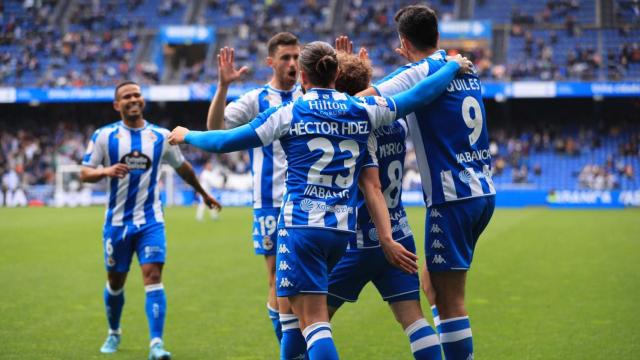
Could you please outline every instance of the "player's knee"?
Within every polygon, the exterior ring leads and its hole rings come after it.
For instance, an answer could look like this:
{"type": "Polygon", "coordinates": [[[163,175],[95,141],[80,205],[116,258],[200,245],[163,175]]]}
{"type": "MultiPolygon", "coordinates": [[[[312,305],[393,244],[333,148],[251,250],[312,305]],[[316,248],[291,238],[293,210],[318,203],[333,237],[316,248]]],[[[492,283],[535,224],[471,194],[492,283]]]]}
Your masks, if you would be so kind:
{"type": "Polygon", "coordinates": [[[446,319],[463,316],[467,315],[466,309],[464,303],[464,299],[460,298],[453,298],[445,299],[441,296],[436,296],[436,305],[441,319],[446,319]]]}

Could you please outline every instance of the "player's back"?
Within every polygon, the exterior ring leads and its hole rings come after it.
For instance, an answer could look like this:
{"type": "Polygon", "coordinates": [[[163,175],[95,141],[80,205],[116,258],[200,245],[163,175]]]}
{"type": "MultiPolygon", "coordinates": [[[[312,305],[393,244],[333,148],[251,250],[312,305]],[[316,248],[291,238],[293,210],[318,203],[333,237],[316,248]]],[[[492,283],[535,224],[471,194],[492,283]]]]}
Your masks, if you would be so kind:
{"type": "MultiPolygon", "coordinates": [[[[480,80],[475,73],[462,75],[454,79],[443,94],[430,104],[407,116],[407,120],[415,147],[417,161],[420,169],[423,188],[428,206],[462,199],[496,194],[491,177],[491,161],[485,112],[482,97],[480,80]]],[[[446,64],[446,53],[440,49],[431,56],[416,63],[405,66],[389,76],[375,86],[384,97],[405,89],[399,84],[403,82],[412,86],[421,79],[434,73],[446,64]]]]}
{"type": "MultiPolygon", "coordinates": [[[[373,131],[375,152],[379,170],[379,177],[383,195],[389,212],[394,240],[400,240],[412,234],[406,217],[406,213],[401,200],[402,192],[402,181],[406,151],[406,139],[408,135],[408,130],[405,120],[401,119],[390,125],[383,126],[373,131]]],[[[350,242],[350,249],[376,247],[380,246],[377,232],[368,210],[362,193],[360,191],[358,205],[358,225],[357,236],[350,242]]]]}
{"type": "Polygon", "coordinates": [[[287,156],[288,165],[286,182],[287,188],[281,220],[285,227],[307,226],[311,227],[332,228],[345,231],[354,231],[356,218],[357,181],[367,150],[372,125],[360,100],[334,90],[322,89],[312,89],[292,105],[292,120],[287,134],[280,139],[287,156]]]}

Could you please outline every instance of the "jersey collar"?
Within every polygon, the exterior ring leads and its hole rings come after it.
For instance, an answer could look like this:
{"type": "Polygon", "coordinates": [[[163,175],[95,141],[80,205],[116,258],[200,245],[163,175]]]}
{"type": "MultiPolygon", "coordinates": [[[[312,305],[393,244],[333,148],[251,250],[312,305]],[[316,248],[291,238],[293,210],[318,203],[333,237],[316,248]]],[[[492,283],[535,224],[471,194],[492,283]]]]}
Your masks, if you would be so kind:
{"type": "Polygon", "coordinates": [[[142,127],[138,128],[132,128],[126,125],[123,120],[120,120],[119,125],[126,129],[130,131],[135,131],[133,132],[141,131],[147,128],[149,125],[148,121],[144,120],[144,124],[142,127]]]}

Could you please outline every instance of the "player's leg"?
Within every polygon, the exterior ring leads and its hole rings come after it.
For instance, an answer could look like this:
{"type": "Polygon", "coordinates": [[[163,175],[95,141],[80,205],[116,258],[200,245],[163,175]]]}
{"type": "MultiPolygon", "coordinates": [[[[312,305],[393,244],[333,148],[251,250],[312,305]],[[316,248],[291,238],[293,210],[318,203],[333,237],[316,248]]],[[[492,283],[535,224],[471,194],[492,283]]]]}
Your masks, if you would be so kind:
{"type": "Polygon", "coordinates": [[[107,271],[107,282],[103,292],[103,296],[109,328],[109,332],[107,337],[100,350],[103,353],[113,353],[117,350],[121,340],[121,330],[120,326],[121,316],[125,301],[124,292],[124,286],[132,257],[133,251],[131,239],[127,237],[126,227],[119,227],[105,226],[103,233],[103,242],[105,266],[107,271]]]}
{"type": "Polygon", "coordinates": [[[138,230],[136,245],[137,253],[142,273],[145,292],[145,311],[148,323],[150,334],[150,350],[149,359],[170,359],[170,353],[164,350],[163,335],[165,319],[167,307],[166,295],[162,281],[162,271],[166,256],[166,242],[164,224],[158,222],[157,224],[143,225],[138,230]]]}
{"type": "Polygon", "coordinates": [[[277,266],[277,291],[279,297],[289,297],[294,314],[299,318],[299,323],[306,341],[309,359],[337,359],[337,352],[332,337],[327,306],[328,276],[329,270],[335,265],[345,252],[348,241],[349,235],[328,230],[304,229],[286,229],[288,233],[279,235],[277,261],[279,265],[283,261],[288,267],[277,266]]]}
{"type": "Polygon", "coordinates": [[[421,271],[421,288],[427,299],[430,306],[431,311],[434,324],[438,333],[440,332],[440,318],[438,310],[435,302],[436,296],[435,290],[431,282],[430,276],[427,265],[426,260],[421,271]]]}
{"type": "Polygon", "coordinates": [[[403,329],[409,340],[412,353],[415,359],[423,360],[432,359],[442,359],[442,352],[439,338],[435,331],[426,320],[423,313],[418,300],[404,300],[389,303],[391,309],[396,319],[403,329]]]}
{"type": "Polygon", "coordinates": [[[265,263],[267,272],[269,289],[268,295],[267,306],[268,315],[271,320],[274,331],[279,342],[281,341],[282,337],[282,328],[280,323],[279,310],[278,300],[276,295],[275,284],[276,259],[275,255],[265,255],[265,263]]]}
{"type": "Polygon", "coordinates": [[[327,305],[327,298],[325,294],[300,294],[289,298],[294,313],[298,315],[302,332],[307,345],[308,356],[310,360],[322,359],[327,360],[338,359],[338,353],[332,338],[332,334],[327,305]]]}
{"type": "Polygon", "coordinates": [[[281,349],[281,359],[299,359],[306,358],[307,348],[306,342],[301,330],[298,318],[293,312],[288,297],[278,297],[278,303],[280,312],[279,316],[282,330],[281,349]]]}
{"type": "Polygon", "coordinates": [[[282,332],[281,325],[279,319],[279,310],[275,287],[276,256],[277,230],[277,219],[279,215],[279,208],[263,208],[261,209],[254,209],[253,240],[255,254],[264,256],[266,267],[269,287],[267,297],[267,312],[278,341],[281,342],[282,332]]]}
{"type": "MultiPolygon", "coordinates": [[[[415,359],[442,359],[440,343],[437,335],[432,327],[425,319],[420,304],[420,286],[418,274],[408,274],[390,264],[386,259],[382,250],[378,248],[370,257],[377,262],[377,268],[382,270],[372,279],[374,284],[385,301],[387,301],[396,319],[402,327],[408,337],[412,353],[415,359]]],[[[414,238],[410,236],[398,241],[409,251],[416,253],[414,238]]]]}
{"type": "Polygon", "coordinates": [[[491,196],[473,199],[430,207],[427,212],[425,247],[429,269],[430,280],[435,290],[436,298],[435,302],[440,316],[440,338],[446,359],[466,359],[473,356],[473,343],[470,322],[465,306],[465,297],[466,275],[472,261],[475,246],[480,235],[487,225],[492,215],[495,204],[495,198],[491,196]]]}

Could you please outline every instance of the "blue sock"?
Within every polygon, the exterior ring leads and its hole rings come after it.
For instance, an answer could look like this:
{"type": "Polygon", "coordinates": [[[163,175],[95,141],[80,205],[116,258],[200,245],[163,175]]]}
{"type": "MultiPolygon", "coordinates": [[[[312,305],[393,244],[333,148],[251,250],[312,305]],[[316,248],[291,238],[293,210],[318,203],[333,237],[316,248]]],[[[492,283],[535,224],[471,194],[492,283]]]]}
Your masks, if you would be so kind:
{"type": "Polygon", "coordinates": [[[339,360],[338,353],[332,338],[331,325],[327,322],[317,322],[306,327],[303,331],[304,338],[306,339],[308,352],[310,360],[322,359],[323,360],[339,360]]]}
{"type": "Polygon", "coordinates": [[[146,297],[145,308],[149,326],[151,341],[152,345],[159,341],[161,341],[163,334],[164,321],[166,312],[166,298],[164,289],[162,283],[145,286],[146,297]]]}
{"type": "Polygon", "coordinates": [[[104,301],[106,309],[106,313],[109,326],[109,334],[113,334],[120,335],[120,322],[122,311],[124,304],[125,300],[124,295],[124,287],[116,291],[111,289],[108,282],[107,283],[103,292],[104,296],[104,301]]]}
{"type": "Polygon", "coordinates": [[[473,350],[472,333],[468,316],[454,318],[441,320],[441,330],[440,337],[446,360],[455,360],[459,359],[464,360],[469,359],[473,359],[473,350]]]}
{"type": "Polygon", "coordinates": [[[434,324],[439,335],[440,332],[441,334],[441,326],[439,314],[438,310],[436,306],[437,305],[432,305],[431,308],[434,324]]]}
{"type": "Polygon", "coordinates": [[[277,338],[279,343],[281,342],[282,338],[282,333],[281,326],[279,318],[279,312],[276,310],[270,307],[270,306],[267,302],[267,306],[269,317],[270,318],[277,338]]]}
{"type": "Polygon", "coordinates": [[[279,314],[282,332],[281,347],[281,360],[285,360],[296,359],[305,358],[307,349],[307,345],[299,327],[299,322],[297,317],[293,314],[285,314],[281,313],[279,314]]]}
{"type": "Polygon", "coordinates": [[[416,321],[405,329],[405,332],[409,338],[412,352],[415,359],[420,360],[442,360],[442,352],[438,336],[428,322],[423,318],[416,321]]]}

